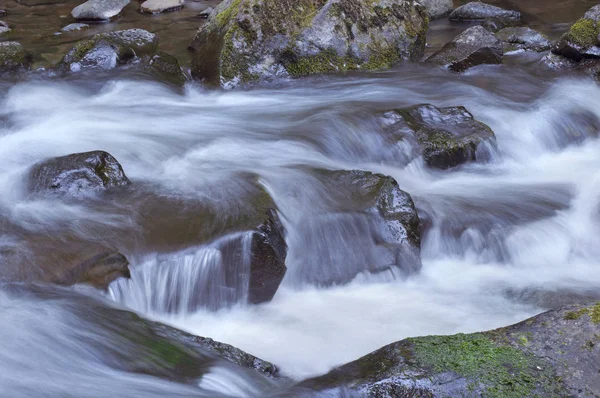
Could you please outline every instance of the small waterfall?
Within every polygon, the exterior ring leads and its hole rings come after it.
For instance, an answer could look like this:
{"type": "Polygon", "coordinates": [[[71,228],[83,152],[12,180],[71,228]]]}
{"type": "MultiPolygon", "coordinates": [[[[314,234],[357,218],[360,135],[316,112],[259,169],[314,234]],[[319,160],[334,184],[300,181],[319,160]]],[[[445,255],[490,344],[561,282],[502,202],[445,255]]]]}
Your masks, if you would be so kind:
{"type": "Polygon", "coordinates": [[[198,247],[192,250],[168,254],[158,254],[139,265],[131,266],[131,280],[119,279],[109,286],[109,293],[112,299],[138,311],[149,313],[190,314],[203,307],[212,310],[230,306],[237,303],[246,303],[248,296],[250,273],[252,231],[227,236],[205,246],[198,247]]]}

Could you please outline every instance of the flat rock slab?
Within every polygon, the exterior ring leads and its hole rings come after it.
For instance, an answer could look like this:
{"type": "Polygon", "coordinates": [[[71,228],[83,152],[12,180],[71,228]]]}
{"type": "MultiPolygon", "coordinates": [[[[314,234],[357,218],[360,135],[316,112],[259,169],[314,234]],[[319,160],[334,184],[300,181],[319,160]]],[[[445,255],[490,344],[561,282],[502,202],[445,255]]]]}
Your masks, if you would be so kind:
{"type": "Polygon", "coordinates": [[[507,10],[488,4],[480,2],[472,2],[457,8],[451,12],[448,18],[454,21],[474,21],[483,20],[489,18],[505,18],[518,20],[521,18],[521,14],[517,11],[507,10]]]}
{"type": "Polygon", "coordinates": [[[148,0],[141,4],[140,9],[141,12],[151,14],[156,14],[164,12],[170,12],[179,10],[184,7],[184,0],[148,0]]]}
{"type": "Polygon", "coordinates": [[[501,30],[496,33],[496,37],[504,43],[504,51],[507,52],[521,50],[540,52],[549,50],[552,44],[548,38],[541,33],[528,27],[510,27],[501,30]]]}
{"type": "Polygon", "coordinates": [[[462,72],[471,67],[483,64],[499,64],[502,62],[503,48],[502,42],[492,33],[480,26],[475,26],[466,30],[449,42],[439,51],[428,58],[426,62],[442,65],[455,72],[462,72]]]}
{"type": "Polygon", "coordinates": [[[74,8],[70,14],[77,20],[108,20],[119,14],[125,6],[129,4],[130,0],[88,0],[88,1],[74,8]]]}
{"type": "Polygon", "coordinates": [[[61,32],[68,32],[77,31],[89,28],[90,26],[89,24],[81,23],[73,23],[66,26],[61,29],[61,32]]]}

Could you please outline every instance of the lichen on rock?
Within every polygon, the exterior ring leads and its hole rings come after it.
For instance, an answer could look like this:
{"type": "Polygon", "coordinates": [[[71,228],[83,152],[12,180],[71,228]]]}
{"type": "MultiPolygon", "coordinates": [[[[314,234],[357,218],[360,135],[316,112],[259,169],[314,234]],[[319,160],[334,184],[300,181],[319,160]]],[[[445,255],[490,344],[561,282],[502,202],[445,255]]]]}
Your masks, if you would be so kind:
{"type": "Polygon", "coordinates": [[[372,3],[361,0],[226,0],[217,7],[208,23],[199,30],[191,46],[194,53],[192,71],[194,77],[227,87],[280,77],[298,76],[354,70],[375,70],[388,68],[400,60],[418,60],[423,54],[429,19],[427,12],[421,5],[407,1],[378,0],[372,3]]]}

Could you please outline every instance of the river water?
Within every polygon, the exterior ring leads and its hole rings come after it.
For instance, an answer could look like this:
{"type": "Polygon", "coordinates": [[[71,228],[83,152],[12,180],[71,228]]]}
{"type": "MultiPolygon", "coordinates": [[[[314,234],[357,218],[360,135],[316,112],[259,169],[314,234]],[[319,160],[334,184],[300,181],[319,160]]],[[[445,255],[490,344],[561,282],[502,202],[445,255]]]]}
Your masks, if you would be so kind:
{"type": "MultiPolygon", "coordinates": [[[[122,343],[117,335],[134,326],[126,322],[107,330],[107,307],[131,309],[145,317],[166,322],[191,333],[226,342],[278,365],[284,375],[296,380],[323,373],[389,343],[410,336],[478,331],[507,325],[562,304],[599,297],[600,259],[600,87],[584,76],[561,77],[540,68],[537,57],[510,57],[505,65],[474,68],[461,76],[421,65],[403,64],[388,72],[302,79],[246,91],[216,92],[191,84],[181,91],[146,79],[135,71],[0,83],[0,204],[2,277],[24,279],[89,241],[116,246],[131,262],[132,280],[113,282],[107,294],[91,290],[35,288],[9,283],[0,286],[0,396],[218,396],[260,396],[265,381],[225,367],[210,368],[196,387],[130,372],[115,359],[122,343]],[[318,181],[311,169],[369,170],[394,177],[413,198],[423,224],[422,269],[409,277],[395,271],[373,275],[365,272],[342,286],[322,283],[327,277],[364,270],[377,254],[371,233],[360,218],[345,214],[335,195],[337,187],[318,181]],[[445,106],[462,105],[494,130],[498,142],[488,161],[445,171],[430,170],[418,159],[406,165],[403,148],[390,142],[375,121],[378,111],[424,103],[445,106]],[[268,191],[278,207],[286,231],[288,272],[272,302],[251,306],[243,303],[245,280],[237,282],[241,289],[225,297],[209,288],[225,264],[222,246],[238,236],[244,252],[244,230],[231,233],[224,226],[232,215],[245,212],[244,198],[256,182],[268,191]],[[97,149],[108,151],[117,158],[138,191],[134,198],[59,202],[27,196],[25,184],[27,169],[44,158],[97,149]],[[51,240],[29,246],[30,237],[51,236],[51,240]],[[193,303],[198,288],[206,295],[200,306],[193,303]]],[[[240,258],[236,267],[246,268],[248,259],[240,258]]],[[[132,361],[137,353],[122,354],[132,361]]]]}

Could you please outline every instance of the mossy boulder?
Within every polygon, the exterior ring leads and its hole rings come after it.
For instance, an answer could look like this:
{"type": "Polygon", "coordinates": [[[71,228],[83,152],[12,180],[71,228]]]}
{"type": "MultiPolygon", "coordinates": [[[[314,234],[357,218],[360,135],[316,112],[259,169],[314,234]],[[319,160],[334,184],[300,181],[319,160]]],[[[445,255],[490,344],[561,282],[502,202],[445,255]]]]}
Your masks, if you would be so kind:
{"type": "Polygon", "coordinates": [[[129,63],[136,59],[144,57],[150,57],[156,53],[158,45],[158,37],[154,34],[142,29],[130,29],[105,33],[97,34],[79,42],[65,55],[59,64],[59,69],[66,71],[77,72],[89,69],[111,70],[120,65],[129,63]]]}
{"type": "Polygon", "coordinates": [[[151,74],[161,81],[175,85],[180,86],[184,84],[186,80],[186,77],[181,68],[177,58],[169,54],[163,52],[159,52],[150,59],[147,68],[151,74]]]}
{"type": "Polygon", "coordinates": [[[331,393],[348,389],[366,397],[445,397],[449,396],[474,397],[495,397],[510,398],[533,397],[600,396],[598,377],[600,370],[600,302],[586,305],[575,305],[547,312],[512,326],[481,333],[410,338],[391,344],[348,364],[335,369],[323,376],[302,382],[298,387],[306,392],[305,396],[311,396],[309,391],[320,392],[325,390],[331,393]]]}
{"type": "Polygon", "coordinates": [[[400,60],[419,60],[423,53],[429,18],[424,7],[417,3],[404,0],[240,0],[225,0],[216,8],[208,22],[197,33],[190,47],[193,52],[192,73],[194,77],[228,88],[249,83],[281,77],[289,77],[354,70],[376,70],[388,68],[400,60]]]}
{"type": "Polygon", "coordinates": [[[600,4],[589,9],[583,17],[573,24],[570,28],[554,45],[551,50],[551,53],[542,60],[546,65],[554,69],[565,69],[576,68],[597,73],[600,69],[600,41],[598,38],[600,34],[600,4]]]}
{"type": "Polygon", "coordinates": [[[509,27],[501,30],[496,33],[496,37],[504,43],[504,53],[521,50],[539,52],[549,50],[552,44],[546,36],[537,31],[527,27],[509,27]]]}
{"type": "Polygon", "coordinates": [[[8,72],[13,72],[24,69],[29,69],[32,61],[32,57],[19,42],[12,41],[8,41],[6,42],[0,42],[0,74],[8,72]]]}
{"type": "Polygon", "coordinates": [[[80,196],[85,196],[108,189],[128,185],[130,182],[124,172],[122,167],[114,157],[105,151],[90,151],[92,152],[79,153],[50,159],[37,164],[32,168],[29,174],[29,190],[35,194],[57,194],[75,197],[80,196]]]}
{"type": "Polygon", "coordinates": [[[480,21],[489,18],[495,18],[513,20],[521,20],[521,15],[518,11],[508,10],[478,1],[474,1],[459,7],[452,11],[448,17],[452,21],[480,21]]]}
{"type": "Polygon", "coordinates": [[[460,165],[470,161],[476,161],[480,155],[488,153],[486,146],[495,146],[495,136],[490,127],[476,120],[470,112],[464,107],[456,107],[438,108],[432,105],[426,104],[386,112],[383,116],[382,125],[396,140],[408,143],[414,150],[411,157],[422,156],[428,166],[441,169],[446,169],[460,165]]]}
{"type": "Polygon", "coordinates": [[[451,13],[454,7],[452,0],[418,0],[427,10],[429,16],[431,20],[438,19],[445,17],[451,13]]]}
{"type": "Polygon", "coordinates": [[[466,30],[457,36],[440,50],[428,58],[425,62],[441,65],[455,72],[462,72],[474,66],[485,64],[500,64],[502,61],[503,49],[502,42],[495,37],[491,32],[480,26],[475,26],[466,30]]]}

